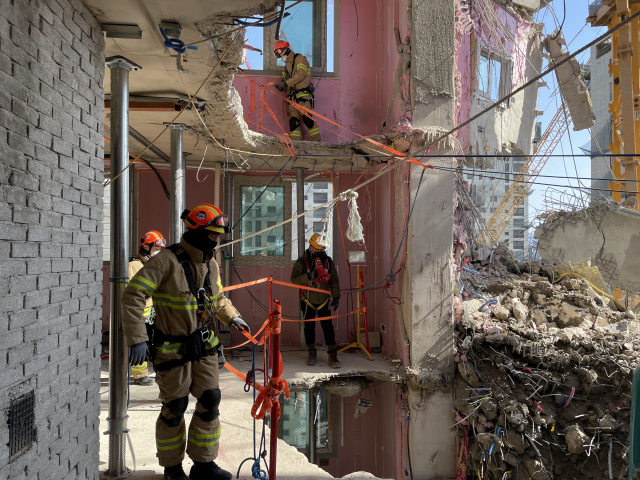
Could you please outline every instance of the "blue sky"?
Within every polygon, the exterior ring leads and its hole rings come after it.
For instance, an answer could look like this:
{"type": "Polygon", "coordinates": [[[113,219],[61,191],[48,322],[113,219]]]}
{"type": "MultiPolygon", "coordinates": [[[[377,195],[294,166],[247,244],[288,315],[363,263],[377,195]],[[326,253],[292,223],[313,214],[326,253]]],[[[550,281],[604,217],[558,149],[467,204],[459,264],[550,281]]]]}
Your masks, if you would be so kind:
{"type": "MultiPolygon", "coordinates": [[[[591,177],[590,157],[571,157],[571,152],[582,154],[580,147],[589,142],[591,138],[588,129],[576,133],[571,125],[553,153],[568,155],[564,158],[550,158],[541,172],[541,175],[569,176],[573,179],[558,179],[539,177],[538,182],[560,185],[579,185],[575,177],[586,178],[591,177]]],[[[588,14],[588,0],[566,0],[567,12],[562,30],[568,45],[569,52],[575,51],[606,31],[604,28],[593,28],[585,21],[588,14]]],[[[549,86],[539,88],[538,109],[545,112],[537,119],[542,122],[542,132],[546,129],[561,104],[560,96],[552,94],[558,89],[555,74],[551,73],[543,79],[549,86]]],[[[545,193],[551,193],[549,189],[554,189],[566,192],[562,200],[580,202],[579,190],[557,187],[550,187],[534,184],[529,201],[530,220],[537,210],[544,210],[550,205],[545,203],[545,193]]],[[[552,33],[563,19],[563,0],[553,0],[549,6],[536,14],[535,21],[545,23],[544,34],[552,33]]],[[[589,58],[589,49],[578,56],[579,63],[586,63],[589,58]]],[[[590,180],[582,180],[581,184],[589,188],[590,180]]],[[[554,199],[560,199],[560,193],[553,193],[554,199]]],[[[584,201],[588,203],[588,195],[583,194],[584,201]]],[[[545,60],[542,68],[547,68],[545,60]]]]}

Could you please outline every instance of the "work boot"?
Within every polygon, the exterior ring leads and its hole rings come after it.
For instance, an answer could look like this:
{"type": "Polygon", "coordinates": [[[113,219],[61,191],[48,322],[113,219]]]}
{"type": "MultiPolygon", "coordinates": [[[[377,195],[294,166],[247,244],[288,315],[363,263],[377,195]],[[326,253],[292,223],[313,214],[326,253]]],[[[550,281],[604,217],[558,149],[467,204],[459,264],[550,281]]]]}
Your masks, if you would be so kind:
{"type": "Polygon", "coordinates": [[[183,469],[181,462],[180,464],[173,466],[164,468],[164,476],[165,480],[189,480],[183,469]]]}
{"type": "Polygon", "coordinates": [[[317,352],[314,348],[314,350],[309,350],[308,355],[307,365],[311,366],[315,366],[317,361],[317,352]]]}
{"type": "Polygon", "coordinates": [[[332,368],[341,368],[341,364],[337,357],[337,353],[333,352],[335,353],[329,353],[328,356],[328,365],[332,368]]]}
{"type": "Polygon", "coordinates": [[[205,463],[198,462],[194,462],[190,472],[189,479],[194,480],[230,480],[234,477],[231,473],[219,467],[214,461],[205,463]]]}
{"type": "Polygon", "coordinates": [[[155,382],[153,378],[149,376],[145,376],[145,377],[138,378],[133,380],[133,384],[135,385],[144,386],[150,386],[154,385],[155,382]]]}

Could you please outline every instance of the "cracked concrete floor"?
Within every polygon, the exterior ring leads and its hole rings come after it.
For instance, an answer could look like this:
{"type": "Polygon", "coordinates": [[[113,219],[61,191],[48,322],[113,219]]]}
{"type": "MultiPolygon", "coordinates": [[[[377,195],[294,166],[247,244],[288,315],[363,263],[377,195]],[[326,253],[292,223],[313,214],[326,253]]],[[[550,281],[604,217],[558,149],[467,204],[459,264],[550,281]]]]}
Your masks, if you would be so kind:
{"type": "MultiPolygon", "coordinates": [[[[218,462],[220,466],[232,472],[235,479],[238,467],[243,460],[252,455],[252,420],[250,414],[252,403],[252,394],[243,392],[243,383],[224,368],[220,373],[220,388],[222,392],[222,402],[220,407],[222,430],[218,462]]],[[[161,406],[156,386],[145,387],[130,385],[129,429],[136,462],[136,470],[130,478],[137,480],[161,480],[163,470],[158,464],[155,455],[155,423],[161,406]]],[[[354,375],[368,370],[376,375],[390,375],[391,365],[378,354],[372,363],[359,353],[341,355],[342,369],[330,369],[326,364],[326,352],[319,351],[318,364],[314,367],[306,367],[306,353],[299,351],[283,352],[284,372],[283,377],[300,387],[311,378],[313,382],[336,375],[354,375]]],[[[307,457],[279,439],[278,446],[277,478],[284,480],[295,479],[308,480],[335,478],[322,469],[308,462],[307,457]]],[[[103,359],[101,373],[101,431],[105,429],[108,406],[108,360],[103,359]]],[[[100,472],[106,470],[108,458],[108,442],[106,436],[101,436],[100,455],[100,472]]],[[[354,480],[377,479],[367,472],[357,472],[344,477],[354,480]]],[[[251,480],[251,462],[245,462],[238,479],[251,480]]],[[[248,370],[250,363],[246,361],[242,362],[236,359],[229,362],[240,371],[248,370]]],[[[190,419],[191,412],[195,407],[195,399],[191,396],[186,418],[190,419]]],[[[133,469],[131,450],[127,447],[126,457],[129,468],[133,469]]],[[[187,474],[192,464],[187,456],[184,463],[187,474]]],[[[267,444],[270,435],[267,431],[267,444]]]]}

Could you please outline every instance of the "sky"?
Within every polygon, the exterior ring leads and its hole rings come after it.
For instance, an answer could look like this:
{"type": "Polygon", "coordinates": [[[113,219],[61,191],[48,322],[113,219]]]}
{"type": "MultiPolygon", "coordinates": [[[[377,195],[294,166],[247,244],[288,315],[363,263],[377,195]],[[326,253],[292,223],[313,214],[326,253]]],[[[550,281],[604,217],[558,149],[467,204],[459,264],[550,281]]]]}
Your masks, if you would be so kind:
{"type": "MultiPolygon", "coordinates": [[[[553,0],[549,6],[536,14],[534,20],[545,25],[544,30],[545,34],[553,33],[564,19],[562,30],[568,44],[568,51],[572,53],[591,41],[607,30],[603,28],[594,28],[585,21],[588,14],[588,0],[565,0],[567,9],[565,19],[563,0],[553,0]]],[[[572,124],[553,153],[566,155],[565,159],[552,157],[547,162],[540,174],[567,177],[573,177],[568,179],[538,177],[538,182],[557,185],[578,185],[577,177],[584,178],[591,178],[591,159],[587,157],[572,157],[570,153],[583,154],[580,148],[591,141],[589,130],[574,132],[572,124]]],[[[529,199],[530,220],[540,211],[558,208],[557,200],[580,206],[589,201],[588,192],[584,192],[581,199],[579,190],[560,187],[551,187],[534,184],[529,199]],[[545,201],[545,197],[553,201],[545,201]]],[[[555,73],[551,73],[542,80],[547,81],[548,87],[540,87],[538,97],[538,109],[545,112],[537,120],[542,122],[543,133],[560,106],[561,100],[558,94],[552,94],[558,89],[555,73]]],[[[579,64],[586,63],[589,59],[589,49],[577,57],[579,64]]],[[[590,180],[582,180],[580,184],[590,187],[590,180]]],[[[545,59],[542,68],[547,68],[545,59]]]]}

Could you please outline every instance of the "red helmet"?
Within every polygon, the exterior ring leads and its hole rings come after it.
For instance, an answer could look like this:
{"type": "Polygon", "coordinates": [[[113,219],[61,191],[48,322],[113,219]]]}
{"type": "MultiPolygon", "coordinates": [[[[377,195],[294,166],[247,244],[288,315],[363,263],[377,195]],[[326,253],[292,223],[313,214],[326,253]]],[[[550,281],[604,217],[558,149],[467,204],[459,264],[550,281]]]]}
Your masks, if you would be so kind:
{"type": "Polygon", "coordinates": [[[160,232],[156,231],[149,231],[143,235],[140,241],[141,246],[147,245],[156,246],[166,246],[166,241],[160,232]]]}
{"type": "Polygon", "coordinates": [[[209,204],[199,204],[190,211],[185,209],[181,216],[188,229],[204,229],[215,232],[222,233],[230,233],[230,228],[227,215],[224,215],[220,209],[213,205],[209,204]]]}
{"type": "Polygon", "coordinates": [[[281,40],[276,40],[274,46],[274,53],[277,58],[280,58],[288,49],[289,51],[291,47],[289,43],[289,42],[281,40]]]}

